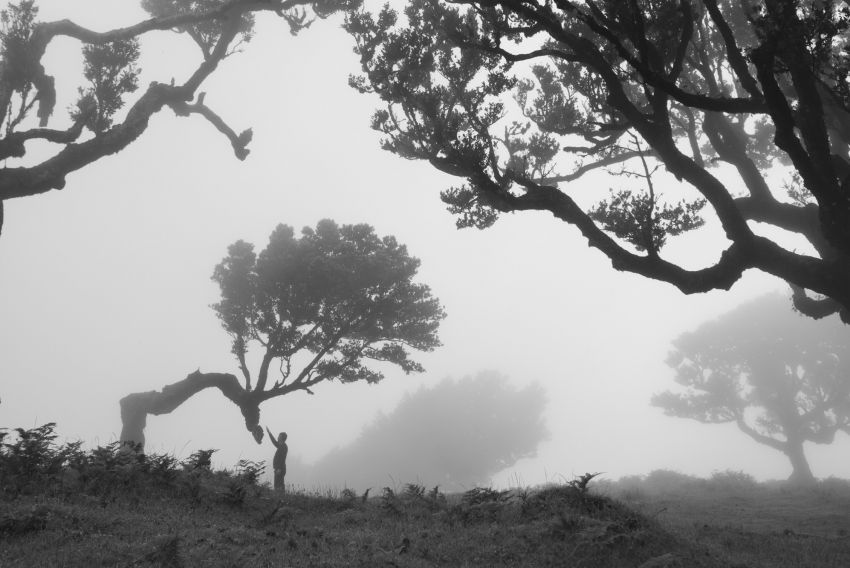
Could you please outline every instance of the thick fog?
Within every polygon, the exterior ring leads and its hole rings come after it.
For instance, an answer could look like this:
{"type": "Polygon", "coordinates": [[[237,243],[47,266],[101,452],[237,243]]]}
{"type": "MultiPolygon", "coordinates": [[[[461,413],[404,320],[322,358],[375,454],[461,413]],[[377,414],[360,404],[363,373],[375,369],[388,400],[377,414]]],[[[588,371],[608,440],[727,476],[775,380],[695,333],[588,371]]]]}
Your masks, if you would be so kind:
{"type": "MultiPolygon", "coordinates": [[[[664,468],[704,476],[716,470],[742,470],[760,479],[789,477],[790,466],[783,454],[753,441],[730,424],[706,424],[667,415],[649,403],[655,393],[675,388],[675,371],[665,363],[674,338],[767,292],[787,293],[783,282],[751,271],[729,291],[686,297],[669,285],[618,272],[573,229],[545,214],[504,216],[493,228],[457,230],[438,193],[458,181],[422,163],[404,161],[381,150],[368,122],[378,101],[356,93],[346,82],[360,68],[338,18],[318,22],[294,38],[275,17],[259,18],[256,38],[227,60],[204,87],[206,102],[238,131],[253,127],[251,153],[243,163],[235,158],[229,142],[204,120],[158,113],[147,132],[127,149],[69,176],[64,190],[7,202],[0,252],[0,427],[30,427],[54,421],[61,436],[94,445],[116,441],[121,429],[118,401],[127,394],[161,389],[195,371],[239,373],[228,338],[210,306],[220,298],[211,276],[232,242],[243,239],[262,249],[275,225],[314,226],[321,219],[372,224],[379,235],[393,235],[422,261],[417,280],[430,286],[449,314],[440,328],[441,347],[430,353],[414,353],[426,372],[408,375],[393,366],[381,367],[387,378],[376,385],[327,383],[264,403],[260,424],[288,434],[290,462],[287,481],[306,486],[349,482],[357,476],[321,477],[318,469],[365,444],[421,393],[446,387],[445,379],[493,376],[494,389],[545,394],[540,416],[546,432],[533,452],[523,447],[501,472],[487,466],[457,484],[492,481],[495,485],[530,485],[599,471],[612,478],[664,468]]],[[[186,457],[197,449],[216,448],[215,464],[229,468],[241,458],[271,462],[274,449],[267,439],[256,445],[238,409],[217,391],[209,388],[168,415],[148,417],[146,449],[186,457]]],[[[65,18],[101,30],[146,18],[135,0],[41,0],[41,20],[65,18]]],[[[197,59],[196,47],[187,39],[156,32],[143,38],[140,85],[186,76],[197,59]]],[[[77,43],[66,40],[51,46],[45,61],[58,80],[57,126],[68,125],[64,110],[74,101],[82,67],[77,43]]],[[[693,267],[716,259],[725,242],[712,220],[698,233],[671,241],[665,252],[693,267]]],[[[840,433],[833,445],[806,445],[814,475],[850,477],[849,438],[840,433]]],[[[356,478],[364,487],[432,480],[428,471],[411,480],[390,461],[374,482],[356,478]]],[[[599,191],[626,181],[592,177],[574,189],[583,202],[592,203],[599,191]]],[[[475,417],[480,394],[459,403],[475,417]]],[[[50,148],[32,145],[27,160],[49,155],[50,148]]],[[[361,469],[356,459],[334,467],[361,469]]],[[[423,451],[415,437],[410,456],[423,451]]],[[[452,433],[434,428],[434,435],[449,438],[452,433]]]]}
{"type": "Polygon", "coordinates": [[[494,474],[512,467],[519,459],[534,456],[537,448],[548,436],[544,421],[545,393],[539,385],[533,384],[520,389],[511,386],[507,377],[494,372],[482,372],[455,380],[447,379],[407,394],[389,414],[382,414],[363,429],[357,439],[342,447],[335,448],[312,464],[294,464],[291,481],[300,486],[345,487],[359,491],[406,482],[429,486],[439,485],[443,490],[456,491],[487,485],[494,474]]]}

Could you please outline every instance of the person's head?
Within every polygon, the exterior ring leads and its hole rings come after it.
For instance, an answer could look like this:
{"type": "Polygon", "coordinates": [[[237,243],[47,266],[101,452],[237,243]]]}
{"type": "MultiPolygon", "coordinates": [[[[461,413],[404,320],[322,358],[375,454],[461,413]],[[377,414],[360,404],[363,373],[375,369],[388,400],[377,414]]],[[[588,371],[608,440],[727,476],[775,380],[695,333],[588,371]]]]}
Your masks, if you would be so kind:
{"type": "Polygon", "coordinates": [[[286,441],[287,437],[287,433],[285,432],[281,432],[278,436],[278,442],[282,443],[286,441]]]}

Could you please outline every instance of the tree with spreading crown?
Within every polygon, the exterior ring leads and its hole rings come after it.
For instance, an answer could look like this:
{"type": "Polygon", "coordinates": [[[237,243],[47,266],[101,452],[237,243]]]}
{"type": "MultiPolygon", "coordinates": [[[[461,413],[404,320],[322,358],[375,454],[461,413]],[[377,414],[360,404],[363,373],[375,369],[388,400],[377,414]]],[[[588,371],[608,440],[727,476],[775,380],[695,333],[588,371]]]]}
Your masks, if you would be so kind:
{"type": "Polygon", "coordinates": [[[705,423],[733,423],[752,440],[786,454],[792,466],[791,481],[810,482],[814,477],[804,452],[804,443],[831,444],[839,432],[850,433],[850,331],[834,316],[818,322],[789,310],[785,299],[779,295],[768,295],[744,305],[676,339],[667,362],[675,371],[675,380],[684,389],[663,392],[653,397],[652,404],[663,409],[667,415],[695,420],[705,423]]]}
{"type": "Polygon", "coordinates": [[[261,443],[260,404],[271,399],[299,391],[311,394],[317,385],[332,381],[378,383],[385,373],[373,363],[395,365],[405,373],[422,372],[422,366],[410,358],[410,350],[430,351],[440,345],[437,332],[445,311],[427,286],[413,281],[421,262],[392,236],[380,238],[369,224],[341,225],[325,219],[314,228],[305,227],[299,239],[287,224],[275,228],[265,249],[256,255],[253,245],[240,240],[230,246],[227,255],[215,269],[213,278],[221,288],[221,300],[212,306],[232,341],[231,347],[241,375],[197,371],[159,391],[133,393],[121,399],[122,442],[144,445],[147,416],[170,413],[191,397],[206,388],[216,388],[240,409],[249,432],[261,443]],[[262,352],[255,376],[251,371],[249,351],[251,344],[262,352]]]}
{"type": "Polygon", "coordinates": [[[816,319],[837,312],[845,322],[850,321],[850,49],[850,6],[835,0],[410,0],[402,15],[388,6],[375,15],[362,11],[348,15],[346,27],[355,39],[364,74],[351,79],[354,88],[380,96],[384,104],[374,115],[372,127],[384,134],[383,147],[404,158],[422,160],[464,182],[441,193],[461,227],[489,227],[505,212],[544,211],[577,228],[590,245],[608,257],[614,268],[669,283],[687,294],[730,288],[748,269],[760,270],[790,283],[796,309],[816,319]],[[673,238],[701,227],[709,220],[722,230],[713,254],[693,259],[666,257],[662,248],[673,238]],[[597,174],[607,171],[630,180],[607,193],[597,174]]]}

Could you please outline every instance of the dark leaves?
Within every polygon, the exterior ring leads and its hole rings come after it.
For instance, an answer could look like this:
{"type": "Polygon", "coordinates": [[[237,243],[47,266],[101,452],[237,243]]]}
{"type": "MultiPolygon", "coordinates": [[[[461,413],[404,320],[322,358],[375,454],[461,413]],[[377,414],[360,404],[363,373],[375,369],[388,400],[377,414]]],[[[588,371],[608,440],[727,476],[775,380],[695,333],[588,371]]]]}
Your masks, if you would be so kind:
{"type": "Polygon", "coordinates": [[[0,12],[0,46],[2,46],[2,59],[6,66],[4,70],[4,79],[13,90],[20,91],[27,89],[37,71],[38,60],[33,57],[33,53],[29,46],[29,40],[36,22],[35,19],[38,13],[34,0],[22,0],[18,2],[10,3],[8,7],[0,12]]]}
{"type": "Polygon", "coordinates": [[[674,205],[658,202],[653,194],[646,192],[634,192],[630,190],[621,190],[616,192],[612,190],[609,198],[597,204],[588,214],[590,218],[597,222],[606,230],[612,232],[618,237],[634,245],[639,250],[657,254],[665,244],[668,236],[674,236],[700,227],[705,223],[699,213],[705,204],[704,198],[689,202],[684,200],[674,205]]]}
{"type": "Polygon", "coordinates": [[[789,311],[785,298],[772,295],[753,301],[676,339],[667,364],[675,370],[675,381],[685,389],[679,392],[664,392],[653,397],[652,404],[663,408],[666,414],[712,423],[717,422],[740,421],[756,435],[782,442],[790,438],[828,444],[837,431],[850,429],[850,353],[847,328],[838,319],[816,322],[789,311]]]}
{"type": "Polygon", "coordinates": [[[112,126],[112,120],[117,111],[123,107],[123,95],[137,91],[139,70],[136,64],[140,55],[138,41],[133,39],[105,44],[88,44],[83,48],[84,64],[84,76],[91,86],[86,89],[80,89],[80,98],[75,109],[71,114],[74,121],[82,121],[86,127],[96,133],[102,132],[112,126]]]}
{"type": "MultiPolygon", "coordinates": [[[[154,17],[165,17],[183,14],[194,14],[221,9],[228,3],[224,0],[142,0],[142,7],[154,17]]],[[[177,31],[186,33],[192,38],[202,51],[205,57],[209,57],[213,49],[227,24],[225,19],[217,18],[200,23],[179,27],[177,31]]],[[[242,42],[249,42],[253,36],[254,16],[250,13],[240,15],[240,24],[239,31],[242,42]]]]}
{"type": "Polygon", "coordinates": [[[256,256],[251,245],[240,241],[230,246],[228,256],[216,267],[213,278],[221,288],[222,300],[213,306],[228,333],[232,336],[234,354],[244,353],[250,341],[260,341],[271,355],[286,362],[283,380],[288,377],[289,361],[301,351],[312,353],[315,361],[304,368],[302,379],[308,383],[328,379],[376,382],[384,376],[378,371],[366,367],[364,361],[370,359],[395,364],[406,372],[422,371],[421,366],[410,360],[407,348],[428,351],[439,345],[437,331],[444,314],[438,301],[427,286],[413,282],[420,262],[392,237],[379,237],[368,224],[338,226],[332,220],[322,220],[315,228],[305,227],[298,239],[290,226],[280,224],[271,235],[268,246],[256,256]]]}

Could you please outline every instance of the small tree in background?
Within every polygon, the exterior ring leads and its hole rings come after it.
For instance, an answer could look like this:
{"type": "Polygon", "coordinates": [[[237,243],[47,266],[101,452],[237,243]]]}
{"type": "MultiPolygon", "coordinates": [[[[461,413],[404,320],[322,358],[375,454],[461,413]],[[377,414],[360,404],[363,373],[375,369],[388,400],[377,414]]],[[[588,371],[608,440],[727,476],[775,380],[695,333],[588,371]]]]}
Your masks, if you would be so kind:
{"type": "Polygon", "coordinates": [[[676,339],[667,363],[675,370],[677,383],[686,388],[685,392],[664,392],[653,396],[652,404],[662,408],[667,415],[693,419],[706,423],[733,423],[754,440],[784,453],[789,459],[793,469],[790,480],[806,482],[814,479],[804,452],[804,442],[830,444],[838,431],[850,432],[850,331],[836,318],[815,322],[787,309],[784,298],[773,294],[749,303],[676,339]]]}
{"type": "Polygon", "coordinates": [[[225,330],[229,333],[242,378],[228,373],[190,373],[185,379],[156,391],[131,394],[121,399],[122,441],[143,444],[147,416],[169,413],[196,393],[213,386],[241,409],[246,426],[259,444],[264,433],[259,424],[260,403],[298,390],[312,394],[311,388],[325,381],[378,383],[385,376],[368,362],[384,362],[398,366],[406,373],[423,371],[422,365],[410,359],[409,348],[428,352],[440,345],[436,331],[445,315],[439,301],[432,296],[428,286],[412,282],[421,263],[392,237],[379,238],[371,226],[364,224],[339,226],[331,220],[322,220],[315,229],[305,227],[299,240],[290,226],[279,225],[272,234],[268,245],[258,256],[251,244],[240,240],[229,247],[228,255],[215,269],[213,278],[221,288],[222,300],[213,306],[225,330]],[[248,352],[251,344],[263,351],[255,376],[249,368],[248,352]]]}
{"type": "Polygon", "coordinates": [[[152,17],[132,25],[102,32],[87,29],[70,20],[39,22],[35,0],[17,0],[9,3],[0,13],[0,160],[27,157],[26,143],[33,140],[51,143],[56,152],[39,163],[18,167],[4,167],[0,172],[0,231],[3,224],[3,204],[5,200],[36,195],[64,187],[67,175],[127,147],[147,129],[150,118],[168,107],[178,116],[201,116],[230,141],[237,158],[245,159],[252,134],[250,129],[237,133],[205,101],[205,93],[197,92],[219,64],[252,38],[256,14],[266,12],[281,16],[294,34],[309,25],[313,17],[323,18],[356,4],[356,0],[264,0],[142,0],[141,5],[152,17]],[[198,66],[185,78],[162,77],[164,82],[151,82],[134,101],[123,118],[118,115],[128,97],[138,90],[140,37],[153,31],[168,31],[189,36],[200,50],[198,66]],[[54,117],[57,95],[55,81],[41,63],[50,43],[64,37],[79,40],[82,44],[84,85],[69,113],[70,124],[61,128],[47,127],[54,117]]]}
{"type": "Polygon", "coordinates": [[[306,469],[305,480],[312,484],[323,484],[363,489],[389,483],[391,477],[398,482],[414,482],[457,490],[488,483],[493,475],[511,466],[521,459],[534,456],[538,446],[547,436],[543,413],[546,402],[544,390],[536,385],[518,389],[509,384],[507,377],[495,372],[483,372],[456,381],[447,379],[430,388],[424,388],[406,396],[390,414],[380,416],[350,445],[334,450],[306,469]]]}

